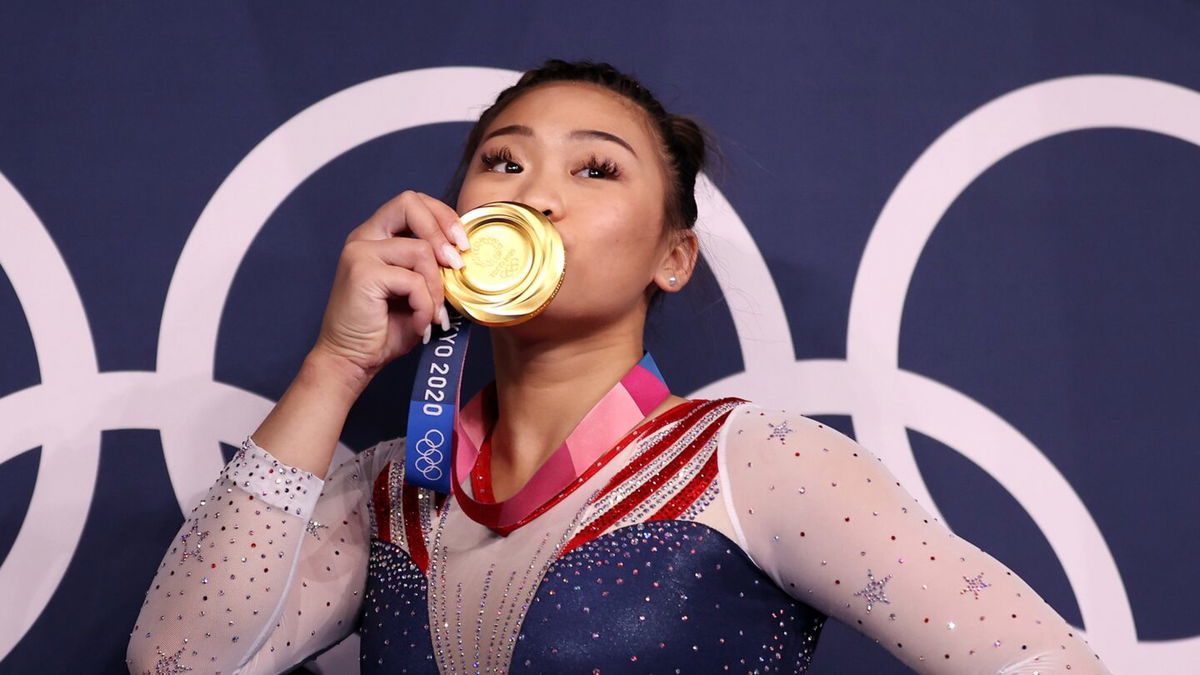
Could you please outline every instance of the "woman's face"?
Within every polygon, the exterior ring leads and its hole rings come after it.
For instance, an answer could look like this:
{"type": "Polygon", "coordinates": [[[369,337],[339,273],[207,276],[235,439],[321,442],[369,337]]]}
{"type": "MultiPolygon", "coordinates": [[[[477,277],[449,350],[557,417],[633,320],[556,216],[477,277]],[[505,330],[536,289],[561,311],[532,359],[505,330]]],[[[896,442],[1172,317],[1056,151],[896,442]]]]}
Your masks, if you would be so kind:
{"type": "Polygon", "coordinates": [[[532,88],[508,105],[485,130],[459,193],[457,207],[460,214],[483,203],[500,200],[521,202],[546,213],[563,237],[567,273],[558,294],[543,313],[529,324],[563,321],[607,324],[645,308],[646,286],[671,273],[662,270],[671,242],[663,236],[666,181],[656,140],[647,126],[645,114],[637,105],[601,87],[584,83],[549,83],[532,88]]]}

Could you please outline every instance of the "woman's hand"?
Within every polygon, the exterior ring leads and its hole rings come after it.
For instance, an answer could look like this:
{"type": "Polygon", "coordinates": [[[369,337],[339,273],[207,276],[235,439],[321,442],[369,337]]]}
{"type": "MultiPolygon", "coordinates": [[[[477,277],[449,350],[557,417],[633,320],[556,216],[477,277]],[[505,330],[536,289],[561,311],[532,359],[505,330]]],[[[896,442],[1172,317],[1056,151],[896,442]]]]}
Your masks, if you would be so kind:
{"type": "Polygon", "coordinates": [[[408,189],[381,206],[367,221],[353,230],[347,238],[337,265],[335,278],[318,337],[312,351],[324,358],[331,358],[368,381],[393,359],[407,353],[420,341],[428,342],[434,321],[449,329],[439,265],[460,269],[463,263],[455,246],[464,251],[470,246],[456,210],[431,196],[408,189]]]}

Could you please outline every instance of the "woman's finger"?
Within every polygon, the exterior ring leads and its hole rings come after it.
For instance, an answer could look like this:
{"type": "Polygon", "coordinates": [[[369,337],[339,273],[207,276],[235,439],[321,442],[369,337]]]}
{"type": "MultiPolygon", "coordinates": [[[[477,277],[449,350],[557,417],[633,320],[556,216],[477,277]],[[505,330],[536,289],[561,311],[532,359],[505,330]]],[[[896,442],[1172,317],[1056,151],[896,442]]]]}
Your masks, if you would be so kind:
{"type": "Polygon", "coordinates": [[[408,205],[418,199],[413,190],[405,190],[383,204],[365,221],[348,234],[346,242],[361,240],[374,240],[387,239],[410,232],[407,214],[408,205]]]}
{"type": "Polygon", "coordinates": [[[404,297],[411,308],[414,333],[427,342],[430,333],[430,327],[437,308],[429,292],[428,285],[422,275],[412,270],[392,265],[382,265],[376,279],[391,296],[404,297]]]}
{"type": "Polygon", "coordinates": [[[431,202],[441,204],[431,197],[414,191],[411,204],[406,204],[409,229],[418,237],[427,241],[432,245],[439,263],[457,270],[463,266],[462,258],[447,234],[449,223],[444,226],[439,221],[438,217],[430,207],[431,202]]]}
{"type": "Polygon", "coordinates": [[[452,207],[437,199],[423,193],[417,193],[433,214],[448,239],[454,242],[461,251],[469,251],[470,245],[463,224],[457,213],[452,207]]]}
{"type": "Polygon", "coordinates": [[[431,321],[437,321],[445,330],[449,330],[448,315],[444,309],[444,289],[440,269],[434,257],[431,244],[427,240],[408,238],[393,238],[388,240],[372,242],[372,249],[379,260],[387,264],[413,270],[422,276],[426,283],[427,289],[434,307],[434,315],[431,321]]]}
{"type": "Polygon", "coordinates": [[[429,196],[413,190],[406,190],[378,208],[372,216],[348,234],[345,243],[363,240],[374,241],[388,239],[407,234],[431,241],[440,263],[449,267],[461,268],[461,258],[445,233],[449,223],[444,227],[439,223],[439,219],[429,207],[432,202],[444,208],[438,210],[445,220],[445,209],[453,210],[429,196]]]}

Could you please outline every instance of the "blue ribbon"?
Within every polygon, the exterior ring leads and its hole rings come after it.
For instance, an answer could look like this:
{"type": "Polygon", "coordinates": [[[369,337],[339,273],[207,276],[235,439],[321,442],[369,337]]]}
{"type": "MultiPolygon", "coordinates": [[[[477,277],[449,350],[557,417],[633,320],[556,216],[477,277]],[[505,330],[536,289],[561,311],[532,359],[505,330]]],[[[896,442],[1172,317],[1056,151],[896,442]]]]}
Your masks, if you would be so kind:
{"type": "Polygon", "coordinates": [[[411,398],[408,417],[405,456],[405,480],[410,483],[444,493],[450,493],[453,467],[453,435],[464,361],[471,324],[452,307],[447,305],[451,328],[445,332],[438,326],[434,327],[430,341],[422,350],[411,398]]]}

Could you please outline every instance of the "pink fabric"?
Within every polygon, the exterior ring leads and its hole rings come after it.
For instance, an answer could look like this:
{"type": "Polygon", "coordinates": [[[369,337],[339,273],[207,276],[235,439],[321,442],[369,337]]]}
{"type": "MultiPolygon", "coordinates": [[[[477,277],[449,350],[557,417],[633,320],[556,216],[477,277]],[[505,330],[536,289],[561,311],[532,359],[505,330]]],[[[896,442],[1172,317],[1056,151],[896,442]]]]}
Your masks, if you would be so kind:
{"type": "Polygon", "coordinates": [[[664,384],[651,372],[638,364],[622,380],[623,387],[630,393],[633,400],[639,407],[644,417],[660,404],[663,399],[656,396],[653,392],[657,392],[664,384]]]}
{"type": "MultiPolygon", "coordinates": [[[[616,440],[609,437],[614,433],[618,433],[618,438],[632,428],[645,417],[636,400],[625,387],[618,385],[598,402],[586,415],[568,437],[556,455],[565,448],[571,459],[573,470],[568,482],[603,453],[616,440]],[[613,430],[607,434],[604,430],[613,430]]],[[[536,474],[526,487],[533,486],[548,489],[549,485],[534,485],[539,482],[536,474]]],[[[551,496],[558,490],[555,489],[545,496],[551,496]]]]}
{"type": "Polygon", "coordinates": [[[508,526],[521,520],[566,489],[590,466],[661,403],[670,393],[665,383],[644,367],[636,365],[600,399],[522,488],[509,499],[494,503],[477,501],[471,487],[470,475],[479,457],[481,447],[494,419],[496,403],[495,384],[490,384],[473,397],[461,410],[455,424],[454,463],[460,498],[471,500],[469,511],[481,517],[481,523],[490,527],[508,526]]]}
{"type": "Polygon", "coordinates": [[[479,392],[460,410],[455,421],[455,438],[453,442],[454,462],[456,477],[465,487],[469,487],[469,474],[477,458],[486,433],[487,425],[483,403],[487,399],[490,403],[494,396],[494,384],[489,384],[479,392]]]}
{"type": "Polygon", "coordinates": [[[576,477],[570,458],[561,448],[552,454],[520,491],[505,501],[495,503],[499,507],[495,524],[500,525],[509,525],[520,520],[554,496],[576,477]]]}

